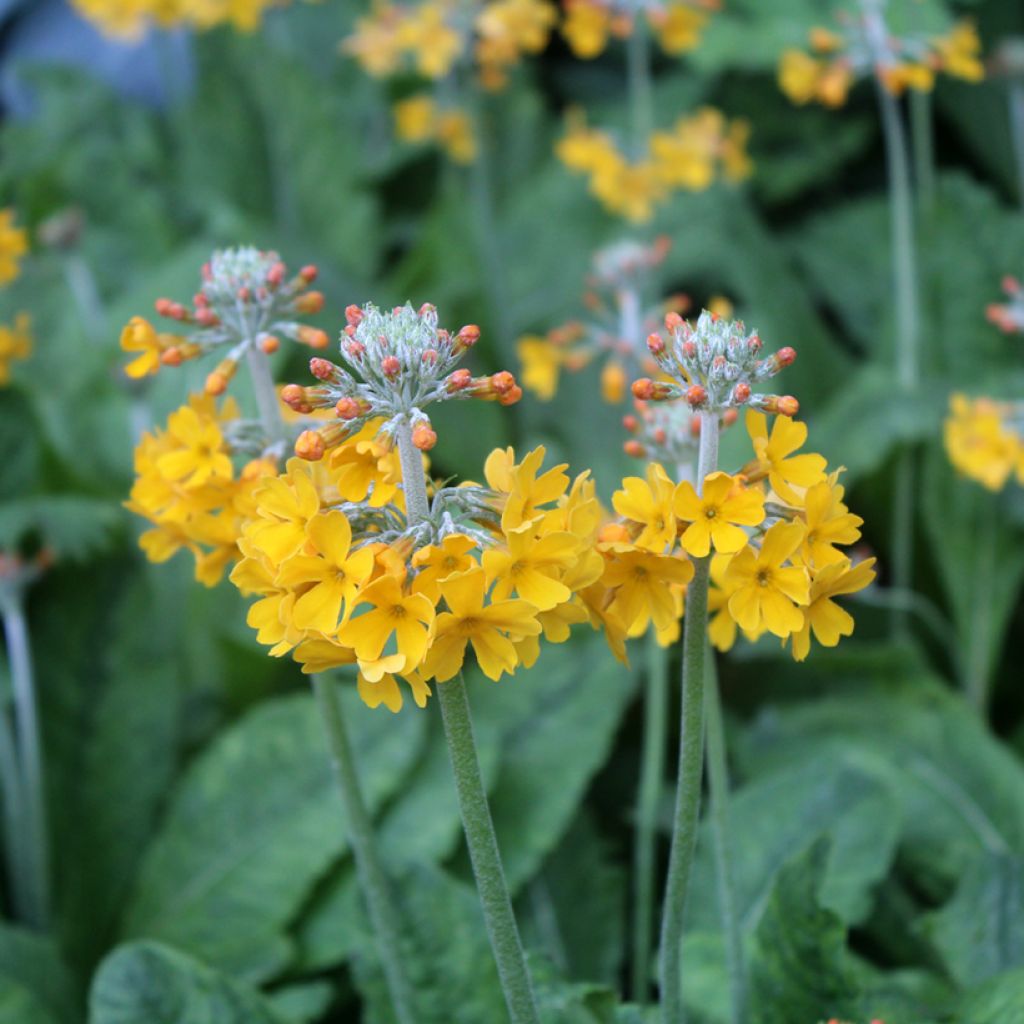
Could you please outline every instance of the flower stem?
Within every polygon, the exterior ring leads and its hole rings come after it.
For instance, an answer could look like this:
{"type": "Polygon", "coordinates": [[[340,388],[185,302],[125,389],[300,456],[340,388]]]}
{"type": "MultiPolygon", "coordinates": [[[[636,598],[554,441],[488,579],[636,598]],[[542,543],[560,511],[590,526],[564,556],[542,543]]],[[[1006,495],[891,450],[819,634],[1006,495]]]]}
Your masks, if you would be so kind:
{"type": "Polygon", "coordinates": [[[967,645],[965,690],[968,700],[983,719],[987,713],[991,670],[991,641],[992,584],[996,560],[996,536],[998,503],[986,492],[978,497],[985,504],[975,539],[975,561],[972,579],[973,617],[967,645]]]}
{"type": "MultiPolygon", "coordinates": [[[[919,383],[919,308],[916,257],[913,229],[912,191],[908,150],[901,114],[895,99],[880,82],[877,87],[887,160],[890,200],[893,285],[896,319],[896,357],[897,379],[905,401],[911,398],[919,383]]],[[[911,590],[913,578],[913,538],[915,494],[915,458],[911,449],[905,449],[898,458],[892,521],[892,587],[911,590]]],[[[895,634],[904,634],[907,628],[907,614],[894,607],[891,623],[895,634]]]]}
{"type": "Polygon", "coordinates": [[[732,1002],[731,1024],[742,1024],[744,1019],[745,985],[742,938],[736,905],[731,853],[729,817],[729,782],[725,739],[716,662],[713,654],[709,649],[706,653],[705,696],[708,787],[720,916],[726,941],[726,950],[732,1002]]]}
{"type": "Polygon", "coordinates": [[[283,422],[280,411],[278,397],[270,367],[269,358],[250,344],[247,350],[246,358],[261,423],[271,445],[275,444],[283,440],[283,422]]]}
{"type": "Polygon", "coordinates": [[[539,1024],[540,1018],[502,865],[475,746],[468,697],[461,673],[454,678],[435,687],[439,699],[465,834],[486,924],[511,1020],[515,1024],[539,1024]]]}
{"type": "Polygon", "coordinates": [[[327,736],[333,769],[341,796],[358,875],[366,898],[376,940],[377,950],[394,1012],[399,1024],[416,1024],[413,990],[403,968],[402,945],[403,927],[381,861],[369,815],[362,795],[352,750],[334,684],[326,676],[312,675],[312,686],[327,736]]]}
{"type": "Polygon", "coordinates": [[[26,893],[24,897],[25,922],[35,928],[44,928],[48,924],[50,911],[49,850],[41,737],[29,637],[20,596],[11,595],[3,604],[2,613],[12,685],[17,741],[17,756],[22,784],[22,803],[26,893]]]}
{"type": "Polygon", "coordinates": [[[1018,178],[1018,199],[1022,210],[1024,210],[1024,81],[1018,78],[1010,83],[1009,90],[1009,114],[1011,135],[1016,159],[1018,178]]]}
{"type": "Polygon", "coordinates": [[[934,208],[936,187],[933,116],[933,102],[931,93],[923,90],[910,90],[910,113],[917,187],[917,195],[920,209],[925,216],[930,216],[934,208]]]}
{"type": "MultiPolygon", "coordinates": [[[[688,886],[696,846],[702,780],[704,725],[704,686],[710,556],[694,560],[694,574],[687,591],[682,646],[682,705],[680,747],[676,797],[661,930],[660,971],[663,1024],[682,1024],[684,1017],[682,990],[682,937],[688,886]]],[[[702,494],[705,478],[717,467],[718,445],[718,421],[715,412],[702,412],[699,457],[696,488],[702,494]]]]}
{"type": "Polygon", "coordinates": [[[0,712],[0,788],[3,800],[3,827],[4,850],[15,917],[19,920],[27,920],[30,908],[25,903],[31,889],[28,872],[25,845],[25,817],[23,787],[18,759],[16,740],[5,702],[0,712]]]}
{"type": "Polygon", "coordinates": [[[646,154],[653,129],[653,104],[649,31],[645,16],[638,10],[635,16],[631,31],[627,41],[627,66],[630,118],[635,150],[638,157],[646,154]]]}
{"type": "Polygon", "coordinates": [[[413,443],[411,422],[405,417],[398,422],[395,434],[399,455],[407,513],[407,519],[410,525],[423,521],[430,513],[421,453],[413,443]]]}
{"type": "Polygon", "coordinates": [[[634,895],[632,995],[635,1002],[646,1003],[649,994],[654,894],[657,875],[657,831],[659,798],[663,789],[667,716],[667,681],[668,659],[667,651],[657,643],[656,635],[653,630],[649,633],[647,645],[647,678],[643,696],[644,708],[641,771],[638,791],[634,857],[635,882],[634,895]]]}

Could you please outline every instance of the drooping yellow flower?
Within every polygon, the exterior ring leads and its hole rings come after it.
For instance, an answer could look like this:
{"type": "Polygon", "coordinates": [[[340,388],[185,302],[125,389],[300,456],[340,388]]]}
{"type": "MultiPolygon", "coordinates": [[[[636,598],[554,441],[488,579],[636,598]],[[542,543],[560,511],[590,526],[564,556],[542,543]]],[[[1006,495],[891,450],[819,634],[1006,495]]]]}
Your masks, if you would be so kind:
{"type": "Polygon", "coordinates": [[[601,582],[615,592],[609,607],[612,612],[620,617],[630,635],[642,633],[651,621],[658,631],[671,628],[677,619],[679,612],[677,596],[693,576],[693,564],[684,558],[638,550],[625,550],[612,553],[601,582]]]}
{"type": "Polygon", "coordinates": [[[650,17],[652,26],[662,48],[671,55],[677,55],[695,49],[699,44],[703,30],[709,19],[708,11],[698,10],[688,4],[669,2],[661,14],[650,17]]]}
{"type": "Polygon", "coordinates": [[[674,510],[679,519],[690,523],[681,536],[681,545],[691,556],[702,557],[709,555],[712,544],[717,552],[730,554],[738,551],[746,545],[748,537],[741,526],[756,526],[764,520],[764,498],[759,490],[745,487],[731,475],[717,471],[704,480],[703,494],[699,496],[690,481],[681,481],[674,495],[674,510]]]}
{"type": "Polygon", "coordinates": [[[725,577],[735,588],[729,599],[728,608],[730,614],[743,631],[757,635],[765,629],[783,638],[803,627],[803,614],[798,606],[809,603],[809,579],[807,571],[801,567],[784,565],[794,554],[802,542],[805,530],[802,524],[778,522],[765,533],[759,552],[749,545],[732,557],[725,577]]]}
{"type": "Polygon", "coordinates": [[[502,530],[507,533],[543,516],[542,506],[558,500],[565,494],[570,482],[565,472],[566,464],[560,464],[539,474],[546,451],[542,445],[527,454],[519,464],[515,463],[515,451],[511,448],[493,450],[485,462],[485,477],[489,486],[505,499],[502,511],[502,530]]]}
{"type": "Polygon", "coordinates": [[[581,59],[592,59],[600,55],[607,45],[612,23],[611,12],[607,6],[587,0],[571,0],[566,6],[566,14],[561,26],[561,31],[574,55],[581,59]]]}
{"type": "Polygon", "coordinates": [[[435,102],[432,97],[426,94],[418,94],[398,102],[393,108],[396,134],[404,141],[415,143],[425,142],[434,136],[437,111],[435,102]]]}
{"type": "Polygon", "coordinates": [[[528,524],[504,535],[507,546],[487,549],[483,555],[482,562],[488,584],[494,583],[493,598],[500,600],[508,597],[513,593],[532,604],[539,611],[546,611],[569,600],[573,593],[560,579],[576,559],[581,544],[573,534],[567,532],[551,533],[537,538],[528,524]]]}
{"type": "Polygon", "coordinates": [[[120,338],[120,346],[123,351],[131,353],[140,353],[124,367],[125,374],[134,379],[156,374],[161,367],[161,354],[181,339],[169,334],[159,334],[151,324],[143,318],[136,316],[131,319],[122,331],[120,338]]]}
{"type": "Polygon", "coordinates": [[[354,650],[363,670],[367,675],[364,663],[379,662],[390,639],[394,636],[398,655],[402,658],[393,671],[412,672],[421,664],[430,644],[431,630],[435,616],[434,604],[423,593],[406,593],[400,581],[394,575],[386,574],[363,588],[359,594],[359,604],[370,604],[373,610],[349,618],[338,632],[339,640],[354,650]]]}
{"type": "Polygon", "coordinates": [[[634,541],[637,546],[658,553],[664,552],[674,542],[676,535],[675,497],[676,487],[659,463],[651,463],[648,467],[647,480],[637,477],[628,477],[623,480],[623,489],[615,492],[612,501],[614,509],[619,515],[641,527],[634,541]]]}
{"type": "Polygon", "coordinates": [[[8,208],[0,210],[0,286],[8,284],[17,277],[20,271],[20,261],[28,249],[28,240],[26,232],[21,228],[15,226],[13,209],[8,208]]]}
{"type": "Polygon", "coordinates": [[[542,628],[536,617],[537,609],[528,602],[518,599],[492,601],[486,603],[486,581],[483,569],[474,569],[464,574],[448,577],[440,586],[448,610],[441,612],[437,617],[435,633],[423,674],[442,683],[454,677],[461,669],[464,663],[467,645],[472,644],[480,668],[489,679],[497,680],[505,673],[512,674],[520,661],[514,643],[527,636],[540,634],[542,628]]]}
{"type": "Polygon", "coordinates": [[[313,482],[309,463],[294,457],[288,461],[285,473],[280,476],[267,478],[255,493],[256,517],[246,528],[245,534],[253,546],[277,565],[304,549],[308,542],[307,525],[320,510],[320,497],[313,482]]]}
{"type": "Polygon", "coordinates": [[[171,414],[168,420],[167,433],[175,443],[175,447],[159,457],[157,463],[160,470],[168,479],[181,482],[186,488],[198,488],[211,479],[230,479],[233,472],[231,461],[227,453],[224,438],[216,422],[202,419],[191,406],[184,406],[171,414]]]}
{"type": "Polygon", "coordinates": [[[524,387],[536,394],[541,401],[549,401],[556,395],[560,371],[563,361],[563,353],[546,339],[533,335],[521,337],[517,343],[517,353],[522,366],[522,382],[524,387]]]}
{"type": "Polygon", "coordinates": [[[851,514],[843,501],[845,489],[837,483],[838,473],[833,473],[825,480],[809,488],[804,497],[804,517],[807,529],[801,548],[801,557],[808,565],[818,569],[843,559],[844,555],[833,546],[837,544],[847,545],[855,543],[861,536],[859,528],[863,523],[861,517],[851,514]]]}
{"type": "Polygon", "coordinates": [[[1001,490],[1015,469],[1019,480],[1024,484],[1024,444],[1018,434],[1008,427],[1005,408],[990,399],[980,398],[972,401],[962,394],[954,394],[950,401],[951,413],[944,424],[944,439],[948,457],[957,470],[993,492],[1001,490]]]}
{"type": "Polygon", "coordinates": [[[835,647],[841,638],[852,635],[854,628],[854,621],[851,615],[833,601],[833,597],[858,592],[868,586],[876,576],[874,569],[875,559],[869,558],[852,567],[849,559],[843,558],[826,566],[816,573],[810,585],[809,605],[803,610],[804,622],[802,628],[793,632],[792,637],[794,659],[802,662],[809,652],[812,631],[816,640],[823,646],[835,647]]]}
{"type": "Polygon", "coordinates": [[[11,367],[13,363],[27,359],[31,354],[33,346],[31,331],[31,319],[27,313],[18,313],[12,326],[0,325],[0,387],[6,386],[11,378],[11,367]]]}
{"type": "Polygon", "coordinates": [[[812,453],[793,455],[805,442],[807,437],[807,425],[782,415],[776,416],[769,435],[766,414],[749,409],[746,416],[746,427],[751,438],[760,471],[767,474],[771,487],[782,500],[791,504],[800,504],[802,491],[825,478],[826,460],[820,455],[812,453]]]}
{"type": "Polygon", "coordinates": [[[450,159],[459,164],[470,164],[475,160],[477,153],[477,143],[472,120],[466,111],[451,109],[440,111],[436,121],[436,135],[438,142],[450,159]]]}
{"type": "Polygon", "coordinates": [[[980,59],[981,49],[981,42],[974,24],[969,20],[964,20],[957,23],[948,34],[933,41],[944,71],[953,76],[972,82],[981,81],[984,77],[984,65],[980,59]]]}
{"type": "Polygon", "coordinates": [[[728,578],[727,571],[732,555],[715,554],[712,558],[710,565],[710,585],[708,593],[708,634],[710,642],[718,651],[725,652],[731,649],[736,639],[737,625],[730,613],[728,606],[729,600],[737,585],[734,581],[728,578]]]}

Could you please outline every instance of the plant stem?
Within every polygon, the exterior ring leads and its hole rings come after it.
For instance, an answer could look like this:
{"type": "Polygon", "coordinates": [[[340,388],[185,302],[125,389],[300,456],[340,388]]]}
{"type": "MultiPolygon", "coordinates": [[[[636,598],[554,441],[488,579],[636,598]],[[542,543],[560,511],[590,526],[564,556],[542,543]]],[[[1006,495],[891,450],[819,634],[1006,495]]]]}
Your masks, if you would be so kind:
{"type": "Polygon", "coordinates": [[[49,865],[49,850],[41,737],[29,637],[20,596],[12,596],[3,603],[2,613],[13,692],[18,757],[23,793],[22,805],[27,893],[24,899],[27,925],[41,929],[48,925],[50,908],[49,865]]]}
{"type": "MultiPolygon", "coordinates": [[[[694,560],[694,574],[687,591],[682,646],[682,705],[680,746],[676,798],[661,930],[660,970],[663,1024],[682,1024],[684,1017],[681,953],[687,891],[696,845],[702,782],[704,725],[704,671],[708,614],[709,556],[694,560]]],[[[702,412],[699,456],[696,489],[702,494],[705,479],[717,466],[718,444],[718,421],[715,412],[702,412]]]]}
{"type": "MultiPolygon", "coordinates": [[[[539,1024],[539,1014],[502,865],[476,749],[468,697],[461,672],[456,678],[434,685],[440,705],[463,825],[482,908],[505,999],[513,1024],[539,1024]]],[[[430,514],[421,454],[412,443],[411,425],[406,417],[397,423],[395,436],[399,451],[408,522],[413,525],[430,514]]]]}
{"type": "MultiPolygon", "coordinates": [[[[879,83],[877,87],[886,151],[890,199],[893,284],[897,331],[896,340],[896,363],[898,384],[904,401],[911,400],[919,384],[919,314],[910,168],[905,133],[899,108],[893,96],[879,83]]],[[[911,589],[913,580],[913,537],[915,494],[915,461],[913,451],[905,448],[898,460],[892,519],[892,586],[902,589],[911,589]]],[[[894,608],[891,627],[896,635],[904,634],[908,627],[906,614],[894,608]]]]}
{"type": "Polygon", "coordinates": [[[647,679],[643,694],[644,722],[640,781],[638,790],[634,861],[635,869],[632,978],[632,998],[644,1004],[648,999],[651,978],[650,961],[657,869],[657,831],[659,803],[664,781],[668,693],[667,686],[668,652],[657,643],[656,635],[652,628],[647,638],[647,679]]]}
{"type": "Polygon", "coordinates": [[[32,887],[29,881],[25,846],[25,812],[23,804],[23,786],[17,752],[17,745],[5,702],[0,712],[0,787],[3,799],[4,849],[8,872],[8,878],[15,917],[20,920],[27,919],[30,908],[24,903],[32,887]]]}
{"type": "Polygon", "coordinates": [[[245,354],[261,423],[269,441],[273,445],[283,440],[283,422],[280,411],[278,397],[270,367],[269,357],[250,344],[245,354]]]}
{"type": "Polygon", "coordinates": [[[930,216],[934,208],[936,187],[934,141],[933,106],[932,93],[921,90],[910,90],[910,113],[917,187],[917,196],[920,209],[925,216],[930,216]]]}
{"type": "Polygon", "coordinates": [[[486,924],[511,1020],[515,1024],[539,1024],[540,1018],[501,861],[475,746],[469,704],[462,673],[454,678],[435,687],[439,699],[465,834],[486,924]]]}
{"type": "Polygon", "coordinates": [[[992,582],[995,569],[997,543],[996,538],[998,503],[992,495],[985,493],[978,496],[984,507],[975,540],[975,570],[972,581],[973,613],[970,633],[967,640],[966,674],[965,685],[966,695],[981,718],[987,715],[991,670],[991,624],[992,582]]]}
{"type": "Polygon", "coordinates": [[[383,868],[372,825],[362,794],[350,743],[343,718],[341,705],[332,682],[325,676],[313,675],[310,680],[326,731],[333,768],[342,800],[351,844],[360,881],[366,897],[378,953],[392,1005],[399,1024],[416,1024],[413,990],[404,972],[402,950],[402,923],[383,868]]]}
{"type": "Polygon", "coordinates": [[[634,17],[632,28],[627,41],[627,67],[630,116],[634,147],[638,157],[647,152],[653,127],[653,103],[649,29],[644,15],[638,10],[634,17]]]}
{"type": "Polygon", "coordinates": [[[1009,86],[1009,114],[1011,135],[1016,159],[1018,178],[1018,198],[1022,211],[1024,211],[1024,81],[1019,78],[1012,81],[1009,86]]]}
{"type": "Polygon", "coordinates": [[[729,811],[729,782],[724,729],[716,663],[713,654],[709,649],[706,653],[705,687],[707,763],[709,798],[720,915],[725,936],[732,1005],[731,1024],[742,1024],[744,1019],[745,985],[742,938],[736,904],[731,855],[729,811]]]}

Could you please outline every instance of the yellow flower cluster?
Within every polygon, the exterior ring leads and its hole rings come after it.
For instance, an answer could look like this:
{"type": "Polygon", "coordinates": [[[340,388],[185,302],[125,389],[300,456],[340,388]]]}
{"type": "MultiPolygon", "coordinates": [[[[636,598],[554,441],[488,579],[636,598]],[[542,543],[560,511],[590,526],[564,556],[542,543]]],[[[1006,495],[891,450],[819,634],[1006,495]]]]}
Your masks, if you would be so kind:
{"type": "MultiPolygon", "coordinates": [[[[592,59],[604,52],[611,37],[624,38],[631,34],[634,26],[635,6],[631,4],[618,4],[604,0],[566,0],[566,11],[561,30],[574,55],[582,59],[592,59]]],[[[644,17],[663,50],[668,54],[675,55],[694,49],[698,44],[711,12],[720,6],[715,0],[671,0],[667,2],[644,7],[644,17]]]]}
{"type": "Polygon", "coordinates": [[[739,630],[752,642],[767,632],[792,643],[793,657],[802,661],[809,652],[812,635],[823,646],[833,646],[854,631],[853,618],[832,599],[863,589],[874,579],[874,558],[855,564],[835,546],[857,542],[862,520],[848,511],[837,473],[827,474],[824,457],[813,453],[796,454],[807,438],[806,425],[778,415],[769,431],[765,413],[750,410],[746,422],[756,457],[737,476],[717,471],[706,478],[701,495],[688,480],[674,485],[657,462],[651,465],[646,481],[630,477],[613,501],[627,525],[632,542],[667,557],[672,553],[699,558],[712,555],[709,636],[719,650],[729,650],[739,630]]]}
{"type": "Polygon", "coordinates": [[[390,76],[409,64],[423,77],[436,80],[446,77],[460,59],[471,53],[479,69],[481,82],[486,88],[497,89],[505,86],[508,70],[526,54],[536,54],[545,48],[557,19],[557,8],[547,0],[486,0],[473,6],[468,24],[463,7],[457,3],[435,0],[405,6],[384,1],[375,4],[372,14],[358,20],[355,32],[342,42],[342,50],[355,58],[368,74],[378,77],[390,76]]]}
{"type": "Polygon", "coordinates": [[[777,73],[780,88],[794,103],[802,105],[813,101],[834,108],[845,104],[850,88],[861,77],[873,72],[892,95],[901,95],[908,89],[931,91],[938,71],[972,82],[980,81],[984,76],[984,67],[980,59],[981,44],[973,23],[962,20],[943,36],[900,38],[884,32],[870,32],[862,23],[853,23],[849,30],[842,33],[814,27],[809,35],[811,53],[796,49],[785,50],[777,73]],[[880,36],[886,40],[886,50],[879,54],[875,40],[880,36]]]}
{"type": "Polygon", "coordinates": [[[27,251],[28,243],[26,232],[14,224],[14,210],[7,208],[0,211],[0,285],[6,285],[15,279],[20,271],[20,261],[27,251]]]}
{"type": "Polygon", "coordinates": [[[127,38],[137,37],[151,24],[163,27],[184,25],[200,30],[207,30],[227,23],[242,31],[251,32],[259,27],[264,13],[268,8],[286,5],[291,0],[72,0],[74,7],[85,17],[99,26],[102,31],[113,36],[127,38]]]}
{"type": "Polygon", "coordinates": [[[13,362],[26,360],[32,352],[31,321],[27,313],[19,313],[12,326],[0,325],[0,387],[6,386],[11,378],[11,369],[13,362]]]}
{"type": "Polygon", "coordinates": [[[718,175],[733,183],[751,175],[752,165],[746,149],[750,131],[749,123],[741,119],[728,120],[721,112],[712,108],[703,108],[694,114],[679,118],[672,130],[652,133],[646,155],[633,161],[619,149],[612,135],[602,130],[589,128],[580,116],[571,117],[568,132],[557,145],[556,154],[569,169],[588,175],[590,192],[610,211],[635,223],[650,221],[657,204],[666,200],[674,190],[702,191],[710,187],[718,175]]]}
{"type": "Polygon", "coordinates": [[[183,548],[193,553],[196,561],[196,579],[210,587],[220,581],[226,566],[241,558],[238,545],[241,523],[253,514],[252,494],[264,476],[278,471],[273,459],[251,459],[237,472],[224,431],[225,425],[239,418],[239,410],[233,399],[226,399],[218,411],[213,396],[193,395],[188,404],[169,415],[166,427],[143,435],[135,451],[134,467],[136,478],[126,507],[154,524],[140,537],[140,545],[151,562],[164,562],[183,548]]]}
{"type": "Polygon", "coordinates": [[[1021,427],[1024,422],[1024,408],[1020,404],[1004,403],[985,398],[971,399],[962,394],[953,394],[950,403],[950,414],[945,423],[944,432],[945,445],[950,461],[958,471],[993,492],[1002,491],[1012,474],[1018,483],[1024,486],[1024,438],[1021,427]]]}
{"type": "Polygon", "coordinates": [[[396,103],[394,110],[396,135],[402,140],[412,143],[436,142],[454,163],[469,164],[474,160],[477,152],[477,145],[470,117],[466,111],[455,109],[440,109],[434,99],[428,94],[418,94],[396,103]]]}
{"type": "Polygon", "coordinates": [[[247,620],[275,656],[290,652],[307,673],[349,663],[358,666],[358,690],[368,706],[400,710],[403,695],[396,680],[405,680],[419,706],[426,704],[431,680],[442,683],[461,671],[470,645],[484,674],[495,680],[537,660],[541,635],[553,643],[566,641],[572,624],[588,619],[583,592],[600,577],[603,563],[593,546],[602,515],[587,473],[570,483],[563,464],[542,472],[544,448],[536,449],[517,464],[513,450],[494,450],[485,464],[485,477],[494,496],[496,520],[485,527],[494,536],[482,549],[478,538],[456,531],[418,549],[408,542],[390,543],[360,530],[360,501],[379,507],[402,501],[397,453],[375,434],[380,424],[371,422],[357,435],[334,448],[322,463],[290,459],[285,474],[264,480],[253,496],[253,514],[243,527],[241,545],[245,556],[230,577],[243,592],[257,596],[247,620]]]}

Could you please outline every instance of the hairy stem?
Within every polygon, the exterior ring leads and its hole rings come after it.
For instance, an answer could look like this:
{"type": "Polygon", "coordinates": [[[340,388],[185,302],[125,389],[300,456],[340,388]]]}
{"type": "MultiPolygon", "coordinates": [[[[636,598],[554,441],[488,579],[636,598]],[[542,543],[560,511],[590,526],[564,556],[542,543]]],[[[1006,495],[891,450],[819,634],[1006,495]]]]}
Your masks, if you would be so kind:
{"type": "Polygon", "coordinates": [[[24,838],[23,851],[27,891],[24,895],[25,922],[35,928],[45,928],[49,922],[50,906],[49,850],[42,745],[35,684],[29,637],[21,600],[15,596],[4,602],[2,613],[12,685],[18,761],[22,786],[22,806],[24,838]]]}
{"type": "Polygon", "coordinates": [[[363,797],[340,702],[333,683],[326,676],[314,675],[311,680],[314,693],[326,731],[332,764],[345,813],[348,835],[352,848],[361,886],[366,897],[377,948],[392,1006],[399,1024],[415,1024],[413,989],[405,973],[402,951],[402,924],[380,857],[371,821],[363,797]]]}
{"type": "Polygon", "coordinates": [[[635,884],[634,893],[632,996],[635,1001],[646,1003],[649,994],[651,975],[650,959],[657,873],[657,859],[658,807],[664,779],[668,697],[667,686],[668,652],[658,645],[655,632],[651,629],[647,643],[647,676],[643,693],[644,721],[640,778],[638,792],[634,855],[635,884]]]}
{"type": "Polygon", "coordinates": [[[917,187],[917,196],[920,209],[927,217],[934,209],[936,187],[936,177],[934,143],[933,100],[931,93],[921,90],[910,90],[910,113],[917,187]]]}
{"type": "Polygon", "coordinates": [[[274,444],[283,440],[284,432],[278,397],[270,367],[269,358],[251,344],[247,349],[246,357],[261,423],[270,443],[274,444]]]}
{"type": "Polygon", "coordinates": [[[477,755],[465,682],[460,675],[435,687],[439,699],[465,834],[486,924],[512,1024],[539,1024],[540,1018],[502,865],[477,755]]]}
{"type": "Polygon", "coordinates": [[[720,917],[726,941],[726,951],[732,1003],[730,1021],[734,1024],[741,1024],[745,1019],[745,975],[741,929],[737,912],[732,865],[729,814],[729,783],[725,737],[716,662],[713,653],[707,650],[705,681],[707,763],[709,798],[720,917]]]}
{"type": "Polygon", "coordinates": [[[1024,82],[1019,79],[1012,81],[1009,87],[1009,114],[1011,134],[1016,160],[1018,179],[1018,198],[1022,211],[1024,211],[1024,82]]]}
{"type": "MultiPolygon", "coordinates": [[[[696,845],[702,783],[704,724],[704,678],[708,612],[710,556],[694,560],[694,575],[687,590],[682,645],[682,705],[679,761],[670,853],[662,916],[660,967],[663,1024],[682,1024],[684,1017],[682,990],[682,941],[687,893],[696,845]]],[[[705,478],[717,468],[718,446],[718,421],[715,412],[702,412],[699,461],[696,488],[702,494],[705,478]]]]}

